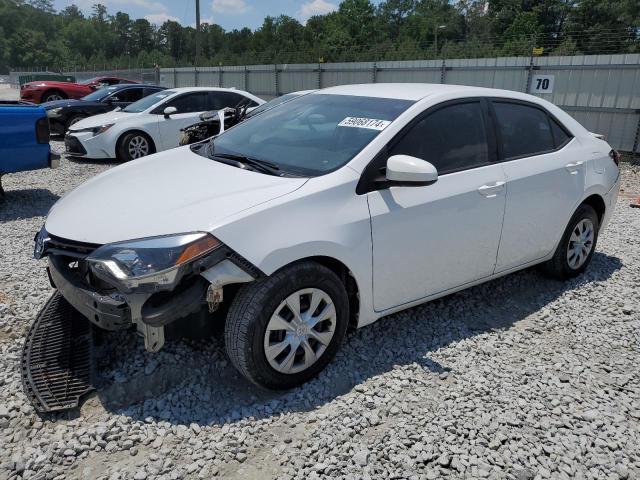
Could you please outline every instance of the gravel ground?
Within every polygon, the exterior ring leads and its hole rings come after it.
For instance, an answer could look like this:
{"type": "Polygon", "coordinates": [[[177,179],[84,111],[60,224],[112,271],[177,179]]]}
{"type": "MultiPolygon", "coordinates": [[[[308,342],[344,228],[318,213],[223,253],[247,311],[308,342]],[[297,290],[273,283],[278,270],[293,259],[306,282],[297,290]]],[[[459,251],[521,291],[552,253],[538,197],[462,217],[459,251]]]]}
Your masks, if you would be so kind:
{"type": "MultiPolygon", "coordinates": [[[[172,341],[158,355],[144,352],[142,339],[129,334],[107,334],[100,350],[101,387],[77,413],[43,417],[36,415],[23,394],[19,370],[22,342],[29,325],[51,293],[42,263],[31,259],[33,237],[53,201],[79,183],[112,165],[63,161],[62,168],[7,176],[4,183],[8,194],[0,212],[0,478],[174,479],[179,478],[305,479],[324,478],[365,479],[505,478],[514,479],[570,478],[619,479],[640,478],[640,302],[640,210],[630,209],[626,198],[621,200],[586,274],[565,284],[547,279],[534,270],[518,273],[392,316],[350,335],[335,361],[316,380],[287,393],[262,392],[251,386],[234,371],[217,339],[172,341]]],[[[629,195],[640,192],[640,168],[624,166],[624,189],[629,195]]]]}

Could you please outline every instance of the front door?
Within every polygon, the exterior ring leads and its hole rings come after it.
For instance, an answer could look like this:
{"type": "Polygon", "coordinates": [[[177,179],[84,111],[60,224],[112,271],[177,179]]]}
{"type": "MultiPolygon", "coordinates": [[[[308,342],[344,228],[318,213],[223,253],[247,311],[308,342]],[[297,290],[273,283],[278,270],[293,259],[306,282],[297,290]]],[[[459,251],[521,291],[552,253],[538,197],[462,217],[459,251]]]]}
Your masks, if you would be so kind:
{"type": "Polygon", "coordinates": [[[184,94],[174,98],[160,107],[158,110],[158,128],[162,150],[178,147],[180,138],[180,129],[190,126],[200,121],[200,114],[207,109],[207,91],[199,91],[184,94]],[[169,116],[163,114],[164,109],[171,106],[176,108],[177,112],[169,116]]]}
{"type": "Polygon", "coordinates": [[[388,155],[407,154],[431,162],[440,173],[437,182],[429,186],[419,187],[402,186],[367,193],[371,216],[373,248],[373,286],[375,311],[382,311],[446,291],[455,287],[492,275],[495,266],[505,205],[505,178],[501,165],[491,162],[494,152],[488,141],[487,120],[484,104],[480,99],[446,105],[429,110],[388,146],[388,155]]]}

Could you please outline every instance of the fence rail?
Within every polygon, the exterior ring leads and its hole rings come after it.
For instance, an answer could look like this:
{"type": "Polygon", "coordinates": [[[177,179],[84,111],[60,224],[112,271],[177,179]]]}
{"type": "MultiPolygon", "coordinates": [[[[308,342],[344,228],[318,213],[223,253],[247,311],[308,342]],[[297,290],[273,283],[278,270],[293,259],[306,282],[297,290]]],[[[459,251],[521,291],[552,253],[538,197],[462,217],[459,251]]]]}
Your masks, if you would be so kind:
{"type": "Polygon", "coordinates": [[[201,86],[222,87],[243,89],[267,99],[295,91],[358,83],[407,82],[441,83],[479,86],[528,92],[546,99],[566,110],[589,130],[606,135],[609,142],[618,150],[640,153],[640,54],[608,54],[604,55],[553,56],[541,57],[513,57],[334,63],[258,65],[121,70],[117,71],[71,72],[79,80],[103,74],[109,74],[171,87],[201,86]]]}

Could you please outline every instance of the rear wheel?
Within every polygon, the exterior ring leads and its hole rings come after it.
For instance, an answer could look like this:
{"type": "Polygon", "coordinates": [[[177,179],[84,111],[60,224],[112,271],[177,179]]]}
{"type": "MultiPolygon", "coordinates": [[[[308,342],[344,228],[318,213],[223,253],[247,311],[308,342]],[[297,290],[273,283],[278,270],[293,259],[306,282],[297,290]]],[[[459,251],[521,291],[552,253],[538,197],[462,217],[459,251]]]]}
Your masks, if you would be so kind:
{"type": "Polygon", "coordinates": [[[562,279],[574,277],[582,273],[588,266],[595,251],[599,229],[599,219],[597,214],[591,206],[582,204],[575,212],[566,228],[560,243],[557,248],[553,258],[544,265],[545,271],[553,276],[562,279]]]}
{"type": "Polygon", "coordinates": [[[118,158],[123,161],[129,161],[146,156],[154,152],[154,147],[150,138],[145,134],[141,132],[132,132],[124,135],[120,141],[117,150],[118,158]]]}
{"type": "Polygon", "coordinates": [[[333,359],[343,340],[347,328],[349,307],[346,291],[340,279],[329,269],[313,262],[302,262],[285,268],[271,276],[245,285],[237,294],[230,308],[225,325],[225,343],[227,352],[233,364],[247,379],[260,386],[272,389],[288,389],[304,383],[319,373],[333,359]]]}
{"type": "Polygon", "coordinates": [[[67,97],[64,93],[57,90],[51,90],[46,92],[42,95],[41,102],[42,103],[53,101],[63,100],[67,98],[67,97]]]}

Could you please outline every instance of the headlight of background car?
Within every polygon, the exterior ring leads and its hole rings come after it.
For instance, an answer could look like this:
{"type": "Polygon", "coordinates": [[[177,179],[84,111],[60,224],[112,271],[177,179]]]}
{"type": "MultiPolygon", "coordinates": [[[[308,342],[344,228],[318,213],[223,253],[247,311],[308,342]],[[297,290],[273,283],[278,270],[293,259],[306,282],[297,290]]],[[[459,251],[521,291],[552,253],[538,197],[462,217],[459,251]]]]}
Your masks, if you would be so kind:
{"type": "Polygon", "coordinates": [[[62,109],[62,107],[57,107],[59,108],[54,108],[46,111],[48,117],[55,117],[59,116],[60,112],[62,109]]]}
{"type": "Polygon", "coordinates": [[[190,263],[221,246],[221,242],[211,235],[203,232],[182,234],[166,236],[108,244],[98,248],[86,259],[95,275],[111,283],[115,282],[129,290],[133,289],[142,285],[149,285],[153,290],[173,288],[178,282],[187,269],[190,263]]]}

